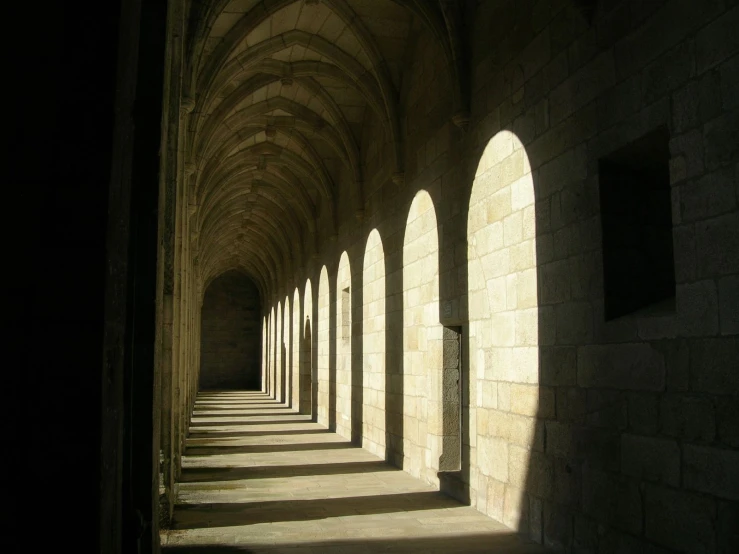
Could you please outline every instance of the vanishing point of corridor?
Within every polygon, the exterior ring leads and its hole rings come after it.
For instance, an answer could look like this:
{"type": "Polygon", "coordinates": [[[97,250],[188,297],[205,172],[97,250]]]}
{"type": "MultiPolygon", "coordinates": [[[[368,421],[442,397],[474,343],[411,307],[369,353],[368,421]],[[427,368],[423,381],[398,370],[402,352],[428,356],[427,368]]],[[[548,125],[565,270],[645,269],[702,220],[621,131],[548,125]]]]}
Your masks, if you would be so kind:
{"type": "Polygon", "coordinates": [[[542,546],[524,542],[508,528],[468,506],[463,505],[310,420],[310,416],[301,415],[261,392],[202,392],[197,398],[184,457],[179,492],[172,528],[162,536],[164,551],[197,554],[238,552],[308,554],[391,552],[457,553],[496,552],[517,554],[543,552],[542,546]]]}

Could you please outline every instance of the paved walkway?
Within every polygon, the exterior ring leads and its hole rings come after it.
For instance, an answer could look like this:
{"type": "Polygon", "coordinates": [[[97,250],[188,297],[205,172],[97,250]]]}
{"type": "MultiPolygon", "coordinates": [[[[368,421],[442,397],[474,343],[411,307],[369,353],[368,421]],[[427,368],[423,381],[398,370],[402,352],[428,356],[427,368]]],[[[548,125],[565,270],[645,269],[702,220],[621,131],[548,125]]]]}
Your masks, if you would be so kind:
{"type": "Polygon", "coordinates": [[[165,552],[185,554],[266,553],[310,554],[339,553],[468,553],[489,552],[519,554],[544,552],[539,546],[524,542],[499,523],[450,498],[315,423],[256,391],[199,394],[187,444],[173,528],[161,534],[165,552]]]}

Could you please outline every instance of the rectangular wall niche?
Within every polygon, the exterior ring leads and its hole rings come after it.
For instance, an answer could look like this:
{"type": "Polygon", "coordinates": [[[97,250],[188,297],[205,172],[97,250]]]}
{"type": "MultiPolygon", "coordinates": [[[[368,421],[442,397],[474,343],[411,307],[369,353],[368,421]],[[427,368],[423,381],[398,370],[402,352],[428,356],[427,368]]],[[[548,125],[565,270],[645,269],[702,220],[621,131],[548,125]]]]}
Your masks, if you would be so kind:
{"type": "Polygon", "coordinates": [[[348,287],[342,290],[341,301],[341,322],[342,330],[341,332],[342,340],[348,342],[351,336],[350,307],[350,288],[348,287]]]}
{"type": "Polygon", "coordinates": [[[598,161],[603,248],[605,320],[609,320],[650,307],[658,311],[674,310],[675,284],[669,163],[669,133],[666,127],[660,127],[598,161]]]}

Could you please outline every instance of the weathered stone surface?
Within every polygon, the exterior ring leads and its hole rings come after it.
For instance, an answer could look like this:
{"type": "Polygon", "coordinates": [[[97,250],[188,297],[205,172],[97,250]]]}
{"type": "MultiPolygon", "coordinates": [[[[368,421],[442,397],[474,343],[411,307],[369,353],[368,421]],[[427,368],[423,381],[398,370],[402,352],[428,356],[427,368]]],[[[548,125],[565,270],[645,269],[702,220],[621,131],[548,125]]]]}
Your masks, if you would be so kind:
{"type": "Polygon", "coordinates": [[[677,442],[673,440],[624,434],[621,443],[621,472],[642,481],[656,482],[676,487],[680,486],[680,469],[681,455],[677,442]]]}
{"type": "Polygon", "coordinates": [[[732,450],[723,449],[686,444],[683,448],[683,484],[687,489],[709,493],[714,496],[734,500],[739,500],[739,452],[732,450]]]}
{"type": "Polygon", "coordinates": [[[697,341],[691,345],[691,389],[700,392],[723,394],[739,391],[739,374],[736,370],[739,359],[737,355],[739,351],[739,339],[734,336],[723,339],[708,339],[697,341]]]}
{"type": "MultiPolygon", "coordinates": [[[[322,424],[434,487],[442,486],[512,528],[558,549],[591,553],[719,550],[729,543],[724,505],[735,500],[731,464],[737,447],[737,275],[739,271],[736,0],[601,3],[591,12],[580,2],[397,2],[348,0],[344,2],[288,2],[273,14],[268,1],[253,9],[239,1],[186,28],[182,79],[195,106],[169,132],[162,149],[183,158],[163,178],[175,196],[165,230],[174,305],[166,315],[173,347],[163,373],[178,418],[171,436],[176,444],[186,431],[187,395],[175,398],[197,374],[196,363],[180,363],[201,338],[196,322],[203,287],[226,270],[237,269],[254,279],[263,302],[262,372],[268,394],[288,397],[322,424]],[[607,277],[599,192],[600,160],[664,125],[669,129],[669,174],[676,297],[666,310],[606,320],[603,299],[607,277]]],[[[633,216],[650,203],[636,197],[623,203],[633,216]]],[[[634,161],[653,157],[644,149],[628,154],[634,161]]],[[[166,464],[176,467],[179,453],[172,451],[166,464]]]]}
{"type": "Polygon", "coordinates": [[[685,439],[709,442],[713,440],[716,430],[716,420],[713,403],[705,397],[676,394],[665,394],[660,401],[659,416],[659,425],[662,434],[674,437],[680,437],[685,439]]]}
{"type": "Polygon", "coordinates": [[[645,520],[645,537],[660,544],[679,551],[702,553],[714,552],[715,547],[714,527],[716,519],[716,507],[714,501],[703,496],[666,488],[656,485],[647,485],[644,498],[645,520]]]}
{"type": "Polygon", "coordinates": [[[582,504],[584,513],[602,524],[637,534],[642,533],[642,501],[638,486],[632,481],[621,481],[618,477],[611,473],[586,467],[583,472],[582,482],[583,492],[582,504]]]}
{"type": "Polygon", "coordinates": [[[636,390],[663,390],[665,381],[664,357],[649,345],[645,344],[622,344],[624,345],[586,346],[578,348],[578,385],[585,387],[609,387],[636,390]]]}

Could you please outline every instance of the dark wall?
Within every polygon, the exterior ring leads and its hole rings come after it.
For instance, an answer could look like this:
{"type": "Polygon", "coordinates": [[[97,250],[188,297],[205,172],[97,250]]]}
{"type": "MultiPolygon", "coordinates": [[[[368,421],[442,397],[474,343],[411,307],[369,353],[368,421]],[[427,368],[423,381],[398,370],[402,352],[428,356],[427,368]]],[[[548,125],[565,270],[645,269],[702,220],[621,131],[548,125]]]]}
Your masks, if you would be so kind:
{"type": "Polygon", "coordinates": [[[0,550],[15,552],[13,540],[24,540],[27,548],[44,551],[66,535],[76,552],[98,552],[97,542],[100,408],[105,271],[105,250],[113,129],[118,25],[121,2],[113,1],[92,12],[81,5],[29,6],[26,15],[7,16],[19,21],[34,21],[37,38],[17,48],[10,63],[18,63],[17,76],[6,75],[6,92],[18,95],[5,128],[9,148],[10,176],[6,175],[6,217],[15,224],[4,240],[14,270],[6,273],[19,282],[7,288],[10,310],[18,310],[17,317],[8,317],[17,336],[9,342],[19,349],[19,358],[6,367],[5,399],[10,401],[5,418],[17,440],[8,437],[10,458],[14,456],[25,486],[8,488],[23,492],[13,504],[19,526],[4,538],[0,550]],[[55,517],[45,518],[42,534],[27,516],[44,504],[55,510],[55,517]],[[60,511],[54,498],[68,498],[69,505],[60,511]],[[21,533],[23,528],[37,530],[31,535],[21,533]]]}
{"type": "MultiPolygon", "coordinates": [[[[123,519],[140,515],[125,512],[122,489],[131,484],[123,474],[124,447],[122,436],[123,386],[136,386],[120,374],[124,359],[133,363],[130,345],[143,337],[127,337],[103,351],[105,331],[125,326],[124,315],[135,316],[132,298],[119,290],[116,303],[127,306],[111,316],[105,309],[106,291],[113,281],[126,282],[134,278],[125,270],[113,278],[106,243],[111,221],[120,227],[115,234],[121,247],[129,245],[129,198],[148,219],[139,219],[138,241],[156,247],[156,225],[152,238],[147,220],[155,220],[160,121],[162,41],[153,46],[142,34],[139,42],[139,17],[144,17],[154,36],[163,35],[163,0],[148,3],[145,14],[140,14],[138,0],[113,0],[93,11],[81,4],[19,4],[8,8],[24,12],[6,15],[16,21],[33,21],[38,36],[15,50],[6,77],[13,107],[6,122],[9,167],[5,175],[7,219],[13,225],[5,234],[6,255],[13,265],[6,306],[12,326],[11,357],[6,357],[4,427],[9,446],[5,461],[18,465],[12,475],[24,478],[24,487],[7,486],[16,493],[9,528],[0,544],[1,551],[50,550],[64,542],[72,545],[74,552],[133,551],[122,546],[123,519]],[[105,478],[101,466],[102,455],[118,463],[106,469],[115,479],[107,484],[116,497],[100,495],[105,478]],[[136,117],[136,132],[126,136],[116,131],[116,111],[120,119],[136,117]],[[135,134],[154,138],[143,144],[136,140],[136,156],[116,155],[124,146],[133,144],[135,134]],[[55,514],[45,519],[40,534],[38,518],[22,515],[37,512],[40,506],[50,507],[55,514]],[[116,379],[108,402],[102,403],[103,373],[116,379]],[[129,187],[132,174],[152,198],[143,202],[138,190],[129,187]],[[100,434],[115,435],[116,448],[103,448],[100,434]],[[113,536],[111,548],[101,548],[100,536],[113,536]],[[145,167],[132,167],[132,157],[149,159],[145,167]],[[154,60],[145,71],[137,63],[138,57],[154,60]],[[142,85],[124,94],[132,80],[142,85]],[[118,195],[111,194],[112,182],[118,182],[118,195]],[[102,511],[112,516],[103,525],[102,511]],[[56,499],[66,499],[62,510],[56,499]],[[134,101],[138,112],[131,116],[134,101]]],[[[154,283],[155,273],[132,250],[130,261],[154,283]]],[[[153,309],[148,310],[148,348],[153,345],[153,309]]],[[[141,296],[137,280],[137,306],[153,308],[152,299],[141,296]]],[[[151,474],[140,474],[145,495],[150,496],[151,474]]],[[[151,402],[139,409],[149,416],[149,450],[151,446],[151,402]]],[[[140,371],[153,375],[151,355],[140,371]]],[[[147,328],[137,317],[139,330],[147,328]]]]}
{"type": "Polygon", "coordinates": [[[222,389],[226,388],[249,389],[259,389],[261,385],[260,359],[261,339],[260,302],[258,289],[250,279],[236,272],[228,272],[217,279],[207,288],[202,309],[202,327],[200,389],[222,389]]]}

